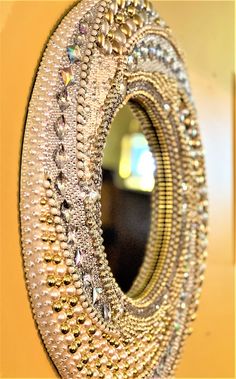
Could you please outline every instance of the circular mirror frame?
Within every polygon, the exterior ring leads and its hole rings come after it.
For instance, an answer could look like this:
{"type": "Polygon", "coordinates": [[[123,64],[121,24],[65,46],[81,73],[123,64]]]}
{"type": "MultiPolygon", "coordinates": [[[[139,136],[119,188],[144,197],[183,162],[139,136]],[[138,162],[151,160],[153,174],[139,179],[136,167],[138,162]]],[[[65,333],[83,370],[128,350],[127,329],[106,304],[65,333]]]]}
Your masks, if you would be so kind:
{"type": "Polygon", "coordinates": [[[35,319],[48,353],[62,378],[151,378],[155,375],[164,379],[173,374],[186,336],[191,332],[191,321],[195,318],[205,266],[207,225],[207,199],[204,160],[196,113],[182,56],[173,39],[170,29],[159,16],[148,0],[82,0],[64,18],[50,39],[39,68],[29,105],[23,144],[20,191],[21,234],[27,286],[35,319]],[[151,228],[144,259],[138,275],[128,293],[123,293],[114,278],[107,261],[102,239],[100,198],[102,181],[102,158],[107,135],[112,121],[121,107],[128,103],[138,119],[158,166],[152,198],[151,228]]]}

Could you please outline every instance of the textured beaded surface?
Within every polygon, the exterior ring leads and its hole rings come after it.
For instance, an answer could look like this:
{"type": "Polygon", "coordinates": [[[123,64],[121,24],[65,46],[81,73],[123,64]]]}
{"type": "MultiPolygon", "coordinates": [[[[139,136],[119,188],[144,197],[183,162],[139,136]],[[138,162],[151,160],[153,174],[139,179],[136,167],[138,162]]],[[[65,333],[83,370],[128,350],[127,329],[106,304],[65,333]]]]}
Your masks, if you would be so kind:
{"type": "Polygon", "coordinates": [[[191,323],[196,315],[205,266],[207,238],[207,197],[203,154],[197,119],[184,62],[168,27],[153,8],[149,0],[82,0],[66,16],[50,39],[39,68],[28,110],[23,146],[20,193],[21,233],[26,280],[35,319],[49,355],[63,378],[166,378],[173,375],[186,336],[191,333],[191,323]],[[102,239],[101,214],[102,157],[107,135],[112,121],[119,109],[128,103],[138,119],[158,167],[155,173],[155,187],[152,194],[152,211],[150,232],[143,265],[127,295],[121,291],[109,267],[102,239]]]}

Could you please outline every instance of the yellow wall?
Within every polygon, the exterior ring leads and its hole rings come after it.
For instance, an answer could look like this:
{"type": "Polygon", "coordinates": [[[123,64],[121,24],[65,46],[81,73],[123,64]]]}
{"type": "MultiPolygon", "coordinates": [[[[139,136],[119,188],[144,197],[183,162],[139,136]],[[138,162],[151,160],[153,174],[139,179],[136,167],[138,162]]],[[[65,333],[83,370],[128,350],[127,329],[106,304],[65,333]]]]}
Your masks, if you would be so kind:
{"type": "MultiPolygon", "coordinates": [[[[233,344],[234,328],[233,289],[232,165],[232,86],[233,64],[233,2],[207,1],[163,1],[155,3],[161,14],[173,28],[175,34],[185,51],[201,123],[206,152],[210,198],[210,218],[211,226],[208,267],[201,305],[193,334],[187,342],[183,359],[178,370],[178,377],[207,377],[213,378],[234,376],[233,362],[234,358],[233,344]]],[[[2,273],[1,277],[2,307],[1,315],[2,377],[11,378],[55,378],[56,374],[45,353],[33,322],[25,289],[19,240],[17,207],[18,201],[18,179],[21,142],[25,111],[34,73],[43,47],[51,29],[71,3],[64,1],[25,1],[11,2],[1,2],[1,113],[1,246],[2,260],[1,265],[2,273]]]]}

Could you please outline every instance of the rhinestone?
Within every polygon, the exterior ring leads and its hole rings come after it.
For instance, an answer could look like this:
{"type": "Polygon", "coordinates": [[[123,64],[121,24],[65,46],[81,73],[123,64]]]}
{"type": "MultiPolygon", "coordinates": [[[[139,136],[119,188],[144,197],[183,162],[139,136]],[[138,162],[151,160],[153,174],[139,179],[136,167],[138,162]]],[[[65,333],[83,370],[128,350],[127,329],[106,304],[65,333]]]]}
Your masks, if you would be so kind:
{"type": "Polygon", "coordinates": [[[76,44],[81,47],[85,42],[85,36],[80,34],[76,36],[75,39],[75,44],[76,44]]]}
{"type": "Polygon", "coordinates": [[[81,24],[80,22],[79,29],[80,33],[83,34],[87,34],[87,33],[89,29],[88,24],[83,22],[81,24]]]}
{"type": "Polygon", "coordinates": [[[70,67],[66,67],[61,70],[61,74],[63,81],[65,85],[65,86],[69,86],[68,85],[73,83],[74,79],[73,72],[72,73],[72,68],[70,67]]]}
{"type": "Polygon", "coordinates": [[[91,286],[92,284],[92,278],[90,274],[86,273],[85,275],[84,273],[83,279],[83,283],[85,288],[87,288],[91,286]]]}
{"type": "Polygon", "coordinates": [[[147,58],[148,54],[148,48],[145,46],[141,46],[140,50],[141,52],[142,58],[145,59],[147,58]]]}
{"type": "Polygon", "coordinates": [[[61,144],[57,150],[55,150],[54,155],[54,159],[56,164],[59,169],[61,169],[64,165],[67,159],[67,156],[64,149],[64,146],[61,144]]]}
{"type": "Polygon", "coordinates": [[[132,69],[134,65],[134,58],[131,54],[128,58],[127,62],[130,68],[132,69]]]}
{"type": "Polygon", "coordinates": [[[171,108],[169,104],[168,103],[164,103],[163,106],[164,110],[167,112],[169,112],[171,108]]]}
{"type": "Polygon", "coordinates": [[[75,262],[76,266],[77,266],[81,265],[82,261],[82,255],[79,249],[77,249],[75,255],[75,262]]]}
{"type": "Polygon", "coordinates": [[[72,45],[67,47],[67,51],[68,57],[70,61],[71,64],[72,62],[72,64],[80,60],[81,56],[81,51],[80,47],[75,45],[72,45]]]}
{"type": "Polygon", "coordinates": [[[66,89],[64,90],[60,93],[57,94],[57,99],[59,106],[61,110],[62,111],[63,111],[68,108],[70,104],[70,100],[68,96],[67,90],[66,89]]]}
{"type": "Polygon", "coordinates": [[[55,186],[56,190],[60,193],[58,194],[64,195],[65,187],[65,183],[67,179],[66,178],[65,176],[61,171],[56,178],[55,182],[55,186]]]}
{"type": "Polygon", "coordinates": [[[152,61],[155,57],[156,55],[156,48],[152,46],[150,46],[148,50],[149,56],[149,57],[152,61]]]}
{"type": "Polygon", "coordinates": [[[103,292],[102,288],[98,287],[94,287],[96,288],[93,288],[93,304],[95,305],[99,300],[101,296],[102,291],[103,292]]]}
{"type": "Polygon", "coordinates": [[[64,200],[61,205],[61,214],[63,219],[67,222],[69,222],[71,218],[71,205],[65,200],[64,200]]]}
{"type": "Polygon", "coordinates": [[[70,227],[68,232],[67,239],[67,243],[72,246],[74,245],[76,241],[76,238],[77,228],[73,226],[71,227],[70,227]]]}
{"type": "Polygon", "coordinates": [[[110,304],[106,304],[106,302],[103,306],[103,312],[104,318],[106,321],[110,321],[111,319],[111,309],[110,304]]]}
{"type": "Polygon", "coordinates": [[[61,115],[57,120],[54,125],[54,128],[57,135],[60,140],[62,140],[65,134],[68,129],[68,125],[66,124],[64,115],[61,115]]]}

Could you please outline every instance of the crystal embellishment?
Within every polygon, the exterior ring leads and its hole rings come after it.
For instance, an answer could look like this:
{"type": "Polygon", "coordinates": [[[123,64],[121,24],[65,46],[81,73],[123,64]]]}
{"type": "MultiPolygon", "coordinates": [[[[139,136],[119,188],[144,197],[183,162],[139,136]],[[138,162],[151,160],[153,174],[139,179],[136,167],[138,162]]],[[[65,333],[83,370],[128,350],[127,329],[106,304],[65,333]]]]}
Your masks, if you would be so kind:
{"type": "Polygon", "coordinates": [[[57,120],[54,125],[54,128],[57,135],[60,140],[62,140],[63,139],[65,135],[67,130],[68,130],[68,125],[66,124],[64,115],[61,115],[57,120]]]}
{"type": "Polygon", "coordinates": [[[76,236],[77,228],[73,226],[69,228],[67,238],[67,243],[72,246],[75,244],[76,240],[76,236]]]}
{"type": "Polygon", "coordinates": [[[72,46],[68,46],[67,49],[68,58],[69,58],[71,64],[72,64],[80,60],[81,56],[81,51],[79,46],[77,45],[70,45],[72,46]]]}
{"type": "Polygon", "coordinates": [[[64,146],[61,144],[57,150],[55,150],[54,155],[54,159],[56,164],[59,169],[61,169],[64,165],[67,159],[67,156],[65,152],[64,146]]]}
{"type": "Polygon", "coordinates": [[[56,178],[55,181],[55,187],[57,191],[58,191],[60,195],[64,195],[65,189],[65,183],[67,179],[66,178],[65,176],[61,171],[56,178]]]}
{"type": "Polygon", "coordinates": [[[111,309],[110,304],[106,304],[106,302],[103,306],[103,312],[104,320],[106,321],[110,321],[111,319],[111,309]]]}
{"type": "Polygon", "coordinates": [[[91,286],[92,284],[92,278],[90,274],[89,273],[85,273],[87,274],[84,274],[83,279],[83,283],[85,288],[87,288],[91,286]]]}
{"type": "Polygon", "coordinates": [[[69,107],[70,103],[70,99],[68,95],[66,88],[65,90],[64,90],[60,93],[57,94],[57,101],[61,111],[64,111],[65,110],[69,107]]]}
{"type": "Polygon", "coordinates": [[[80,250],[79,247],[76,251],[75,256],[75,262],[76,266],[80,266],[82,262],[82,255],[80,250]]]}
{"type": "Polygon", "coordinates": [[[68,67],[66,67],[61,70],[61,74],[63,82],[64,82],[65,86],[69,86],[68,85],[73,83],[74,81],[74,76],[72,71],[72,67],[70,66],[68,67]]]}
{"type": "Polygon", "coordinates": [[[102,288],[98,287],[94,287],[93,290],[93,303],[94,305],[100,300],[102,292],[103,292],[102,288]]]}
{"type": "Polygon", "coordinates": [[[87,33],[89,29],[88,24],[84,22],[82,22],[81,24],[80,22],[79,29],[80,33],[83,34],[87,34],[87,33]]]}
{"type": "Polygon", "coordinates": [[[65,220],[63,221],[69,222],[71,218],[71,205],[65,200],[64,200],[61,205],[61,212],[62,218],[65,220]]]}

